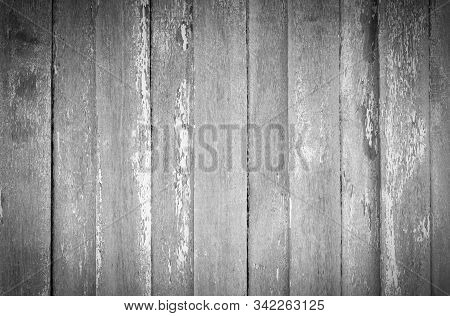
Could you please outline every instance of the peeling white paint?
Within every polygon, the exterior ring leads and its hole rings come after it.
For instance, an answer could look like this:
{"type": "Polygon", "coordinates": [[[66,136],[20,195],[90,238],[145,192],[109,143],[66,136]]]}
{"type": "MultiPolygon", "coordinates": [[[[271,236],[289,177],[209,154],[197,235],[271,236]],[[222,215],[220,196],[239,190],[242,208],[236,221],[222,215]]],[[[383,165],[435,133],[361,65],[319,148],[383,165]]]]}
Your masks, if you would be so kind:
{"type": "Polygon", "coordinates": [[[180,236],[178,249],[176,251],[176,262],[178,270],[183,270],[189,258],[190,229],[189,225],[190,219],[191,192],[190,179],[190,156],[191,140],[189,135],[190,109],[190,88],[186,80],[183,80],[178,88],[174,121],[174,126],[176,138],[177,153],[176,154],[175,181],[175,211],[178,218],[177,223],[177,229],[180,236]]]}

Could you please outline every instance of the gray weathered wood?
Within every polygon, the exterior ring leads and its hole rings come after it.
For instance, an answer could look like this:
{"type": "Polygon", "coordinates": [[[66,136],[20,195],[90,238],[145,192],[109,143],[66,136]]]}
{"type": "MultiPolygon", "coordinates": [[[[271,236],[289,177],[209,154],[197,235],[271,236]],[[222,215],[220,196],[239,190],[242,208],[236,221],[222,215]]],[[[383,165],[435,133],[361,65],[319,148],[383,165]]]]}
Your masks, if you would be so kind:
{"type": "Polygon", "coordinates": [[[51,3],[47,1],[1,1],[0,6],[0,191],[0,295],[49,295],[50,290],[51,178],[51,3]]]}
{"type": "Polygon", "coordinates": [[[391,0],[380,3],[380,82],[381,188],[381,267],[382,293],[386,295],[419,295],[430,294],[430,179],[429,156],[429,84],[428,1],[418,0],[397,1],[391,0]]]}
{"type": "Polygon", "coordinates": [[[194,106],[194,118],[196,135],[194,140],[196,155],[194,182],[194,278],[195,295],[245,295],[247,291],[247,185],[246,166],[241,164],[241,159],[246,160],[246,138],[241,140],[241,131],[246,135],[247,110],[246,57],[246,3],[242,0],[203,1],[198,0],[194,2],[194,48],[194,62],[195,85],[194,106]],[[203,139],[217,151],[217,166],[210,171],[205,168],[200,168],[200,156],[206,159],[204,167],[211,167],[212,161],[210,154],[199,140],[201,129],[207,124],[212,124],[214,131],[207,127],[203,139]],[[230,132],[233,137],[227,143],[227,136],[230,132]],[[225,130],[221,124],[230,127],[229,131],[225,130]],[[237,125],[237,129],[231,129],[233,124],[237,125]],[[228,153],[228,143],[232,149],[228,153]],[[228,165],[231,157],[232,166],[228,165]]]}
{"type": "Polygon", "coordinates": [[[446,1],[438,0],[433,2],[431,20],[431,115],[431,177],[432,227],[431,244],[432,280],[433,284],[432,293],[439,295],[449,295],[450,291],[450,167],[450,48],[450,4],[446,1]]]}
{"type": "Polygon", "coordinates": [[[274,0],[249,0],[248,36],[249,62],[249,123],[256,127],[249,128],[249,186],[249,238],[248,243],[249,295],[289,295],[289,288],[288,218],[289,210],[288,177],[288,158],[285,151],[287,141],[288,113],[287,87],[288,83],[287,62],[287,2],[274,0]],[[284,157],[281,161],[279,155],[284,157]]]}
{"type": "Polygon", "coordinates": [[[96,227],[97,231],[97,249],[96,260],[97,294],[147,295],[151,293],[151,124],[150,91],[150,6],[148,1],[129,0],[125,1],[115,0],[106,2],[99,2],[96,29],[96,88],[98,115],[98,170],[96,227]]]}
{"type": "Polygon", "coordinates": [[[289,122],[296,128],[290,144],[293,153],[290,161],[289,176],[291,201],[290,216],[290,243],[291,247],[290,272],[291,295],[339,295],[341,290],[341,225],[340,188],[340,147],[339,124],[339,0],[324,0],[322,1],[289,1],[289,122]]]}
{"type": "Polygon", "coordinates": [[[53,85],[54,89],[53,110],[54,125],[53,138],[54,145],[53,152],[53,209],[53,293],[57,295],[95,295],[95,227],[97,159],[97,117],[95,103],[95,2],[91,0],[74,1],[68,0],[54,1],[53,11],[54,21],[53,29],[55,42],[53,46],[54,66],[53,85]]]}
{"type": "Polygon", "coordinates": [[[152,2],[152,52],[151,56],[152,96],[152,118],[153,126],[158,132],[154,134],[153,149],[152,201],[153,277],[153,294],[158,295],[190,295],[194,294],[193,261],[193,175],[191,156],[193,155],[192,130],[194,85],[193,74],[192,1],[178,0],[169,1],[161,0],[152,2]]]}
{"type": "Polygon", "coordinates": [[[380,295],[379,208],[380,163],[379,148],[379,73],[377,1],[343,0],[341,14],[341,34],[342,38],[341,51],[341,85],[342,171],[341,175],[342,183],[342,295],[380,295]]]}

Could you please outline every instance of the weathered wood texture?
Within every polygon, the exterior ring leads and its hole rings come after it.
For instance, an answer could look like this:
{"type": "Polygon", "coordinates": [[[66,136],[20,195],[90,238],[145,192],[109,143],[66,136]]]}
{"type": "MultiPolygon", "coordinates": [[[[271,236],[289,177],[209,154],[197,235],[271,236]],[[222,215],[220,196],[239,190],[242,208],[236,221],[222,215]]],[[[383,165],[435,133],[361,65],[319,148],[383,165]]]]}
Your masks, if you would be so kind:
{"type": "Polygon", "coordinates": [[[432,230],[431,242],[432,256],[432,272],[431,279],[433,283],[432,293],[438,295],[450,295],[450,189],[450,63],[450,4],[444,0],[432,1],[431,14],[431,103],[431,133],[430,137],[431,143],[431,208],[432,220],[431,224],[432,230]]]}
{"type": "Polygon", "coordinates": [[[288,85],[287,68],[287,1],[267,0],[250,0],[248,10],[249,84],[248,88],[249,98],[249,152],[249,201],[249,238],[248,243],[249,295],[289,295],[289,269],[288,226],[289,202],[288,185],[288,161],[285,149],[287,144],[288,108],[287,89],[288,85]]]}
{"type": "Polygon", "coordinates": [[[97,156],[97,116],[95,102],[95,23],[96,2],[89,0],[76,1],[66,0],[54,1],[53,12],[54,17],[53,72],[53,120],[54,124],[53,137],[53,239],[53,294],[58,295],[95,295],[95,235],[97,156]]]}
{"type": "Polygon", "coordinates": [[[150,95],[150,6],[148,1],[129,0],[127,1],[116,0],[99,3],[96,27],[96,88],[98,120],[98,156],[96,234],[97,249],[96,262],[97,294],[126,295],[146,295],[151,293],[151,122],[150,95]]]}
{"type": "Polygon", "coordinates": [[[391,295],[430,295],[430,179],[429,156],[429,59],[428,22],[428,1],[419,0],[395,1],[380,2],[380,33],[379,37],[380,53],[380,124],[381,158],[381,264],[382,294],[391,295]]]}
{"type": "Polygon", "coordinates": [[[377,1],[343,0],[341,11],[341,99],[342,165],[341,177],[342,185],[342,295],[380,295],[379,209],[380,188],[379,131],[379,73],[378,38],[377,28],[378,24],[377,1]]]}
{"type": "Polygon", "coordinates": [[[51,179],[51,3],[47,1],[27,1],[0,1],[0,8],[0,135],[0,291],[1,295],[50,295],[51,179]]]}
{"type": "Polygon", "coordinates": [[[242,0],[208,1],[196,0],[194,4],[194,49],[194,63],[195,87],[194,104],[195,140],[196,160],[194,176],[194,279],[195,295],[246,295],[247,289],[247,185],[246,165],[242,166],[241,159],[246,161],[246,137],[241,138],[240,131],[246,136],[247,108],[246,2],[242,0]],[[215,148],[216,156],[211,154],[203,141],[215,148]]]}
{"type": "Polygon", "coordinates": [[[289,175],[291,201],[290,218],[290,243],[291,247],[290,270],[290,294],[295,295],[339,295],[341,291],[341,232],[340,169],[339,102],[339,1],[331,0],[321,1],[289,1],[289,122],[296,128],[290,144],[293,153],[289,175]]]}
{"type": "Polygon", "coordinates": [[[162,0],[152,2],[152,51],[151,55],[152,99],[152,120],[155,130],[153,144],[152,204],[153,276],[153,295],[190,295],[194,294],[193,259],[193,173],[191,158],[193,154],[192,129],[194,85],[193,70],[192,1],[178,0],[169,1],[162,0]]]}

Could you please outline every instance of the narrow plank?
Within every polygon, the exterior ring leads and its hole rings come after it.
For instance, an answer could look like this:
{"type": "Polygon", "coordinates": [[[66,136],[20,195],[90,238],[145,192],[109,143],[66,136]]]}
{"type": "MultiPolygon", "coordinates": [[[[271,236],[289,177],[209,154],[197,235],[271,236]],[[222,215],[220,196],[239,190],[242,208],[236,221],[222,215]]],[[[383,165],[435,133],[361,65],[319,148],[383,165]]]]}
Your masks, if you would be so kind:
{"type": "Polygon", "coordinates": [[[53,49],[54,63],[53,85],[54,89],[53,110],[54,129],[53,136],[54,143],[53,158],[54,211],[53,224],[53,256],[55,260],[53,266],[53,294],[58,295],[95,295],[95,226],[97,166],[96,162],[97,140],[97,117],[95,103],[95,10],[96,4],[90,0],[73,1],[67,0],[54,1],[53,11],[54,19],[53,29],[55,38],[53,49]]]}
{"type": "Polygon", "coordinates": [[[196,295],[245,295],[247,291],[247,185],[246,166],[241,164],[241,159],[246,160],[247,85],[246,78],[247,69],[246,56],[246,3],[242,0],[201,1],[195,0],[194,5],[194,68],[195,81],[194,118],[196,134],[194,140],[196,155],[194,178],[194,245],[194,291],[196,295]],[[216,150],[216,166],[208,147],[204,143],[216,150]],[[245,136],[241,142],[240,130],[245,136]],[[227,137],[230,133],[234,137],[227,137]]]}
{"type": "Polygon", "coordinates": [[[249,9],[248,35],[249,43],[249,123],[253,125],[249,132],[249,195],[249,239],[248,243],[249,295],[289,295],[288,224],[289,207],[287,157],[283,147],[287,141],[288,114],[287,41],[287,2],[271,0],[249,0],[249,9]],[[283,159],[278,159],[281,154],[283,159]]]}
{"type": "Polygon", "coordinates": [[[153,127],[156,131],[153,144],[152,202],[153,278],[153,295],[194,295],[193,259],[193,174],[191,157],[193,153],[192,128],[193,99],[194,91],[193,70],[192,5],[192,0],[152,1],[152,52],[151,56],[152,98],[152,117],[153,127]],[[167,139],[167,131],[171,131],[167,139]]]}
{"type": "Polygon", "coordinates": [[[382,295],[430,295],[430,204],[429,129],[429,68],[428,21],[428,1],[416,0],[397,1],[391,0],[380,3],[380,82],[381,184],[381,265],[382,295]]]}
{"type": "Polygon", "coordinates": [[[151,295],[151,150],[150,68],[150,7],[148,1],[129,0],[125,1],[114,0],[99,3],[96,27],[96,75],[97,81],[96,88],[98,115],[98,172],[96,224],[97,244],[96,264],[97,294],[104,295],[151,295]]]}
{"type": "Polygon", "coordinates": [[[342,146],[342,288],[342,295],[380,295],[380,277],[379,224],[380,172],[379,127],[379,66],[378,43],[378,12],[377,1],[344,0],[342,4],[341,17],[341,76],[342,146]]]}
{"type": "Polygon", "coordinates": [[[431,292],[435,295],[449,295],[450,291],[450,204],[450,87],[449,79],[450,75],[450,35],[448,31],[450,27],[450,5],[446,1],[438,0],[433,2],[431,20],[431,105],[431,145],[431,194],[432,230],[431,241],[432,251],[431,255],[432,269],[432,281],[434,285],[431,292]]]}
{"type": "Polygon", "coordinates": [[[47,1],[23,1],[1,1],[0,6],[0,75],[1,79],[0,108],[0,221],[0,295],[50,295],[51,177],[51,3],[47,1]]]}
{"type": "Polygon", "coordinates": [[[339,101],[339,0],[323,0],[321,1],[289,1],[289,121],[294,127],[294,135],[290,135],[293,154],[290,162],[289,175],[291,201],[290,216],[290,242],[291,248],[290,269],[291,295],[339,295],[341,291],[341,235],[340,164],[339,101]]]}

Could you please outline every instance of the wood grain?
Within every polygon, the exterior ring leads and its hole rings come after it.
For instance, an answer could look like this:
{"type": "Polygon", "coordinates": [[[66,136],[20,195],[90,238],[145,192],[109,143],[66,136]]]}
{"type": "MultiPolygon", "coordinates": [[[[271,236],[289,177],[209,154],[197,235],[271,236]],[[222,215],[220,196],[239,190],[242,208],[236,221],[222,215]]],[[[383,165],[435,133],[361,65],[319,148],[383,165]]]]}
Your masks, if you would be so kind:
{"type": "Polygon", "coordinates": [[[431,187],[432,227],[431,241],[432,283],[433,281],[432,293],[436,295],[449,295],[450,291],[450,214],[450,90],[449,80],[450,76],[450,4],[445,1],[439,0],[433,2],[431,9],[431,81],[431,133],[430,137],[431,143],[431,187]]]}
{"type": "Polygon", "coordinates": [[[249,238],[248,243],[249,295],[289,295],[288,216],[289,212],[288,175],[288,158],[285,150],[287,143],[288,112],[287,41],[287,2],[271,0],[249,0],[248,38],[249,60],[249,123],[253,125],[249,130],[249,206],[249,238]]]}
{"type": "Polygon", "coordinates": [[[51,182],[51,4],[47,1],[1,1],[0,6],[0,86],[0,202],[1,206],[0,223],[0,295],[50,295],[51,182]]]}
{"type": "Polygon", "coordinates": [[[192,131],[194,86],[193,73],[193,57],[192,18],[193,10],[192,1],[179,0],[167,1],[152,1],[152,52],[151,56],[152,78],[152,120],[154,128],[159,132],[154,133],[153,150],[152,195],[153,289],[154,295],[194,295],[193,261],[193,177],[192,162],[193,148],[192,131]]]}
{"type": "Polygon", "coordinates": [[[96,224],[97,244],[96,262],[97,294],[104,295],[149,295],[151,291],[151,129],[150,86],[150,6],[148,1],[129,0],[124,1],[99,2],[96,29],[96,88],[98,115],[98,171],[96,224]]]}
{"type": "Polygon", "coordinates": [[[54,18],[53,30],[55,39],[53,48],[54,64],[53,87],[54,85],[53,112],[54,125],[53,138],[54,145],[53,154],[53,184],[54,188],[53,237],[53,294],[58,295],[95,295],[95,236],[97,153],[97,117],[95,101],[95,22],[96,4],[90,0],[74,1],[62,0],[54,2],[53,12],[54,18]]]}
{"type": "Polygon", "coordinates": [[[339,106],[339,1],[326,0],[322,1],[289,1],[289,121],[294,127],[295,131],[290,144],[293,153],[290,161],[289,176],[291,201],[290,216],[290,242],[291,246],[290,273],[291,295],[339,295],[341,291],[341,234],[340,163],[339,106]]]}
{"type": "Polygon", "coordinates": [[[206,1],[196,0],[194,4],[194,46],[201,49],[194,49],[195,94],[194,99],[194,118],[196,135],[194,141],[196,153],[194,196],[194,273],[195,279],[194,283],[195,295],[245,295],[247,291],[247,184],[246,165],[242,166],[241,160],[246,161],[247,86],[246,21],[246,2],[241,0],[235,1],[228,0],[206,1]],[[217,165],[211,168],[213,159],[204,142],[217,150],[217,165]],[[204,168],[199,167],[201,155],[204,159],[204,168]],[[241,141],[241,130],[245,135],[241,141]]]}
{"type": "Polygon", "coordinates": [[[430,179],[429,156],[429,81],[428,1],[408,0],[403,2],[395,1],[384,1],[380,3],[380,67],[381,71],[380,90],[381,173],[381,265],[382,295],[430,295],[430,179]]]}
{"type": "Polygon", "coordinates": [[[379,219],[380,177],[379,118],[379,66],[378,43],[378,12],[377,1],[343,0],[341,14],[341,66],[342,157],[342,295],[380,295],[380,282],[379,219]]]}

